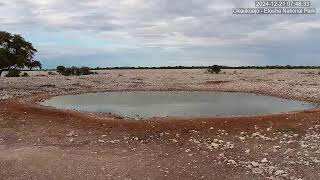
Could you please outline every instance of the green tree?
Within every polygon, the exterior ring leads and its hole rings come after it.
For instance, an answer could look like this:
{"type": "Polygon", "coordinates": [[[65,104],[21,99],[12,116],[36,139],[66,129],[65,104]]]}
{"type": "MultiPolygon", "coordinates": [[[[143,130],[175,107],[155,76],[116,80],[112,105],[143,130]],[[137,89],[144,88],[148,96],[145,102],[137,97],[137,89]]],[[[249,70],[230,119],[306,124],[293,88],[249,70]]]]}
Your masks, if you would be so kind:
{"type": "Polygon", "coordinates": [[[22,69],[29,66],[32,62],[36,62],[34,59],[35,54],[37,51],[30,42],[26,41],[22,36],[15,34],[15,35],[4,31],[0,31],[0,77],[4,70],[14,70],[18,68],[22,69]]]}
{"type": "Polygon", "coordinates": [[[42,65],[40,61],[36,61],[34,60],[32,61],[26,64],[28,65],[25,65],[30,69],[28,70],[33,70],[31,69],[36,68],[42,69],[42,65]]]}

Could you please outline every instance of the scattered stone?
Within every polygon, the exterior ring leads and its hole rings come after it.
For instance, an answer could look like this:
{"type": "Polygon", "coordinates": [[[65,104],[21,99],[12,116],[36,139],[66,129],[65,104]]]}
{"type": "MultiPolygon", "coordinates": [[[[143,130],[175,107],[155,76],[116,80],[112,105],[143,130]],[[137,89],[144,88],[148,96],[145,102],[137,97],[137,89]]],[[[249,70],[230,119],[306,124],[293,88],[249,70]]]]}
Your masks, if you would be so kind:
{"type": "Polygon", "coordinates": [[[264,157],[261,161],[261,163],[268,163],[269,161],[265,158],[264,157]]]}
{"type": "Polygon", "coordinates": [[[285,173],[285,171],[283,170],[276,170],[275,173],[276,176],[279,176],[285,173]]]}
{"type": "Polygon", "coordinates": [[[73,131],[69,132],[71,133],[66,134],[67,137],[71,137],[75,136],[75,132],[73,131]]]}
{"type": "Polygon", "coordinates": [[[101,143],[105,143],[105,141],[100,139],[98,139],[98,142],[101,143]]]}
{"type": "Polygon", "coordinates": [[[259,163],[254,161],[251,162],[251,163],[253,167],[258,167],[259,165],[259,163]]]}
{"type": "Polygon", "coordinates": [[[216,149],[219,148],[219,144],[213,142],[214,143],[209,144],[212,145],[210,146],[216,149]]]}
{"type": "Polygon", "coordinates": [[[173,139],[171,140],[175,143],[179,142],[177,141],[179,140],[173,139]]]}
{"type": "Polygon", "coordinates": [[[263,169],[259,168],[253,168],[252,171],[254,174],[263,174],[263,169]]]}
{"type": "Polygon", "coordinates": [[[233,165],[237,165],[237,163],[233,160],[228,160],[228,163],[233,165]]]}

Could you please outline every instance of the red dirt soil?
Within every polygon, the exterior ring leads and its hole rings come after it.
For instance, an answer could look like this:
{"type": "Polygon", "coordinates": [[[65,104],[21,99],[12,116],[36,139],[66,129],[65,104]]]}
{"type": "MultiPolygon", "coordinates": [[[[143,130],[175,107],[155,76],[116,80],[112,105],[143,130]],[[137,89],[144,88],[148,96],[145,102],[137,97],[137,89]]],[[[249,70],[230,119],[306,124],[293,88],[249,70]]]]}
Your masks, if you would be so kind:
{"type": "MultiPolygon", "coordinates": [[[[265,156],[279,166],[287,167],[282,163],[284,157],[278,153],[269,152],[270,147],[280,145],[277,141],[262,142],[262,140],[251,138],[247,139],[245,143],[241,142],[238,137],[241,132],[251,134],[260,131],[267,136],[274,137],[284,133],[304,135],[309,128],[320,124],[320,110],[314,110],[292,113],[261,116],[222,117],[202,118],[191,119],[187,118],[162,118],[147,120],[134,120],[116,119],[102,115],[89,113],[84,113],[40,107],[33,102],[47,95],[38,95],[23,99],[16,99],[5,101],[0,104],[0,171],[1,179],[264,179],[275,175],[264,173],[258,174],[243,166],[230,164],[227,160],[246,161],[259,161],[265,156]],[[207,149],[203,144],[215,138],[234,143],[234,148],[207,149]],[[243,152],[247,149],[251,149],[250,155],[243,152]],[[197,139],[196,143],[192,143],[191,139],[197,139]],[[268,150],[268,157],[264,152],[268,150]],[[271,130],[265,131],[271,126],[271,130]],[[219,157],[224,153],[223,158],[219,157]]],[[[319,166],[309,166],[291,165],[287,173],[289,177],[295,178],[302,177],[306,179],[318,179],[320,171],[319,166]]],[[[281,145],[284,150],[287,146],[299,148],[298,145],[281,145]]]]}

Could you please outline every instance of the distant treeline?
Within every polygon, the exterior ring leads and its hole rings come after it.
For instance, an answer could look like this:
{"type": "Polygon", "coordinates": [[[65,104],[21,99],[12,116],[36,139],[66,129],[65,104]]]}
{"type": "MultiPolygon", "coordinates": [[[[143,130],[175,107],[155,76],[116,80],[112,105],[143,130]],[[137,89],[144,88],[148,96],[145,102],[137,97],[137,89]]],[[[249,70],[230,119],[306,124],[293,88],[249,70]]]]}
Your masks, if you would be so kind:
{"type": "MultiPolygon", "coordinates": [[[[92,68],[92,70],[118,70],[137,69],[207,69],[213,66],[171,66],[153,67],[142,67],[138,66],[140,67],[105,67],[101,68],[101,67],[92,68]]],[[[276,65],[272,66],[239,66],[235,67],[229,66],[220,66],[222,70],[223,69],[320,69],[320,66],[295,66],[287,65],[285,66],[276,65]]]]}

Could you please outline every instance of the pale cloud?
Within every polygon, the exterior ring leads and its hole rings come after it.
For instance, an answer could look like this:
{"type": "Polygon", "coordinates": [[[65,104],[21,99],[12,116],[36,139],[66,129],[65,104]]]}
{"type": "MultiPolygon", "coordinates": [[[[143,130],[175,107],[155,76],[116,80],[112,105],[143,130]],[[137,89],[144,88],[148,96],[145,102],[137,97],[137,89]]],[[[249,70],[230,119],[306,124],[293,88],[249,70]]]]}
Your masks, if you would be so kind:
{"type": "MultiPolygon", "coordinates": [[[[314,19],[308,22],[295,22],[299,18],[285,16],[257,17],[232,15],[231,8],[238,7],[252,6],[254,2],[246,0],[241,2],[236,0],[225,1],[209,0],[202,0],[196,1],[188,0],[182,1],[160,0],[121,0],[117,1],[109,0],[30,0],[16,0],[10,2],[10,4],[2,14],[6,16],[0,24],[15,26],[19,27],[19,23],[24,26],[27,23],[54,29],[65,30],[91,31],[103,34],[113,31],[118,32],[136,40],[142,45],[146,42],[147,47],[154,41],[154,46],[158,45],[163,46],[178,45],[182,47],[191,45],[198,46],[214,46],[228,43],[230,44],[253,41],[261,37],[271,39],[286,38],[290,38],[298,32],[304,33],[309,28],[318,28],[311,24],[319,24],[319,19],[314,19]]],[[[307,15],[304,19],[308,20],[307,15]]]]}
{"type": "MultiPolygon", "coordinates": [[[[32,32],[36,29],[42,29],[46,31],[82,33],[89,41],[100,40],[118,42],[112,52],[118,49],[122,52],[140,48],[155,48],[165,50],[180,50],[180,58],[183,51],[196,51],[200,48],[226,48],[224,59],[222,54],[218,57],[195,53],[194,58],[209,60],[211,58],[219,62],[229,57],[229,62],[237,62],[254,63],[254,60],[245,60],[244,55],[262,63],[269,54],[264,54],[274,43],[283,42],[299,41],[303,44],[310,40],[310,36],[320,36],[320,20],[319,15],[272,15],[268,16],[248,15],[232,15],[232,8],[239,7],[254,7],[254,0],[174,0],[74,0],[8,0],[0,3],[0,26],[8,30],[19,33],[26,32],[32,32]],[[230,57],[227,52],[234,49],[241,49],[245,52],[230,57]],[[255,49],[253,51],[243,48],[248,47],[255,49]]],[[[96,51],[110,53],[110,47],[102,47],[108,50],[95,47],[79,47],[79,54],[96,51]],[[87,48],[88,51],[82,50],[87,48]]],[[[59,46],[38,44],[47,52],[53,52],[59,46]]],[[[312,6],[317,7],[320,3],[312,0],[312,6]]],[[[64,50],[67,55],[72,53],[64,50]]],[[[49,55],[54,53],[44,53],[49,55]]]]}

